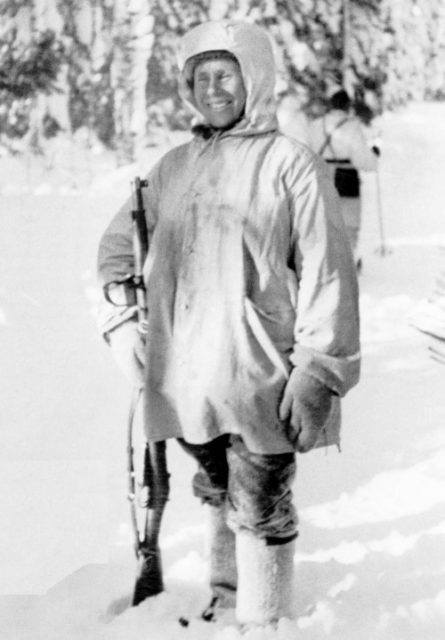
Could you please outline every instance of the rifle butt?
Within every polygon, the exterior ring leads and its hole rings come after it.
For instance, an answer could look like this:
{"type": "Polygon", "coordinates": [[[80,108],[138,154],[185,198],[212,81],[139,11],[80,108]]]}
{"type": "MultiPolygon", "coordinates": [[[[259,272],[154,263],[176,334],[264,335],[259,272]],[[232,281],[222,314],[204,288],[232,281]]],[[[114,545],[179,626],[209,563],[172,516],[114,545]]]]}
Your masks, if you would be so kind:
{"type": "Polygon", "coordinates": [[[153,548],[142,550],[139,561],[138,572],[135,584],[132,601],[132,606],[136,606],[146,599],[159,594],[164,590],[162,574],[162,569],[161,556],[159,547],[153,547],[153,548]]]}
{"type": "Polygon", "coordinates": [[[144,462],[144,483],[148,490],[148,501],[146,509],[146,525],[144,539],[140,544],[137,552],[139,560],[138,571],[133,595],[132,606],[136,606],[145,599],[159,594],[164,590],[161,555],[158,541],[163,513],[168,500],[169,490],[169,474],[167,469],[166,452],[166,442],[157,442],[155,443],[146,443],[144,462]]]}

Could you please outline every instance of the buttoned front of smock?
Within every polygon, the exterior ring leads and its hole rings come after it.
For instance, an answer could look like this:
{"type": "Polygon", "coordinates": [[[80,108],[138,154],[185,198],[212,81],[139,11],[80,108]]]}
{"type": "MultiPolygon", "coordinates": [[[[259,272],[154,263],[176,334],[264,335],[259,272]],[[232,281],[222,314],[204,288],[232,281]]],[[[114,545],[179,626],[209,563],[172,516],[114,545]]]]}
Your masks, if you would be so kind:
{"type": "MultiPolygon", "coordinates": [[[[259,453],[275,453],[292,450],[285,425],[278,419],[278,407],[290,368],[295,365],[304,367],[342,395],[357,379],[358,333],[351,258],[344,246],[344,231],[326,175],[307,149],[275,132],[256,137],[237,137],[235,132],[205,141],[198,139],[169,152],[148,176],[149,188],[143,193],[150,236],[150,252],[144,269],[149,316],[146,344],[146,370],[145,407],[147,427],[151,438],[184,437],[188,442],[203,443],[225,432],[241,433],[249,448],[259,453]]],[[[125,206],[106,233],[110,237],[120,237],[131,216],[125,206]]],[[[103,274],[106,281],[114,278],[116,274],[103,274]]]]}

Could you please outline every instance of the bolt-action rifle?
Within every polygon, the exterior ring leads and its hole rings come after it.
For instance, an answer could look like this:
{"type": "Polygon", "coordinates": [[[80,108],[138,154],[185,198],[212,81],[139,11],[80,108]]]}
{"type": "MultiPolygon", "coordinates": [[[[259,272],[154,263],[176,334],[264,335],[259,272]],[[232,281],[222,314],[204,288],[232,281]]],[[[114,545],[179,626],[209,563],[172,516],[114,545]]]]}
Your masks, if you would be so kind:
{"type": "MultiPolygon", "coordinates": [[[[136,409],[143,392],[138,385],[134,390],[129,415],[127,449],[128,479],[128,497],[130,504],[130,512],[135,540],[135,551],[138,562],[138,570],[131,605],[136,606],[145,599],[163,592],[162,566],[159,545],[159,537],[161,522],[169,492],[169,474],[167,468],[165,441],[155,442],[147,441],[145,445],[142,483],[140,488],[145,491],[147,497],[141,506],[145,509],[143,531],[139,529],[136,500],[137,486],[134,459],[133,432],[136,409]]],[[[105,297],[114,304],[110,292],[114,286],[123,284],[134,291],[137,305],[138,329],[143,339],[147,333],[148,325],[148,313],[143,275],[143,268],[148,250],[148,234],[142,195],[142,188],[147,187],[149,182],[136,177],[134,181],[132,219],[134,263],[134,274],[122,280],[106,284],[105,297]]]]}
{"type": "MultiPolygon", "coordinates": [[[[166,444],[164,440],[159,442],[146,442],[144,457],[143,486],[147,488],[148,494],[145,509],[145,523],[142,537],[136,526],[135,533],[135,551],[139,564],[132,604],[137,605],[146,598],[153,596],[163,591],[163,586],[161,556],[158,542],[162,517],[169,493],[169,477],[166,460],[166,444]]],[[[148,233],[142,196],[142,188],[148,186],[147,180],[141,180],[136,176],[134,187],[135,207],[132,211],[133,241],[135,268],[134,280],[138,310],[138,320],[139,330],[143,337],[147,332],[147,312],[146,293],[143,277],[143,267],[148,251],[148,233]]],[[[132,444],[130,440],[128,453],[130,490],[129,498],[134,506],[134,484],[135,480],[132,444]]]]}

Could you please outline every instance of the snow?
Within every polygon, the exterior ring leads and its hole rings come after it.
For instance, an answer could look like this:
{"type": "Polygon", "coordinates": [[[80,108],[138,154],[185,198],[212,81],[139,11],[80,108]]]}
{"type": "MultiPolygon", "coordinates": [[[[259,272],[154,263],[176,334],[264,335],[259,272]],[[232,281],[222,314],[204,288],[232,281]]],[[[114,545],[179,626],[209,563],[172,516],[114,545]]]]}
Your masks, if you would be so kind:
{"type": "MultiPolygon", "coordinates": [[[[136,570],[126,498],[126,423],[130,390],[95,331],[94,309],[98,294],[94,277],[96,244],[104,226],[129,191],[131,179],[160,157],[165,147],[150,147],[137,164],[116,169],[109,154],[96,146],[92,154],[76,140],[55,144],[46,158],[0,158],[0,266],[3,277],[0,287],[1,406],[2,440],[0,474],[0,594],[0,637],[5,640],[177,640],[238,640],[241,636],[230,613],[215,625],[193,619],[208,602],[205,510],[191,494],[192,461],[172,442],[169,447],[172,488],[163,526],[162,546],[166,591],[134,608],[127,607],[136,570]],[[188,628],[178,625],[179,616],[193,617],[188,628]]],[[[417,104],[381,119],[382,156],[379,175],[383,208],[386,255],[380,255],[377,182],[372,174],[364,176],[365,207],[362,240],[363,274],[360,279],[363,355],[362,381],[344,400],[343,454],[319,450],[300,457],[295,492],[302,526],[295,556],[296,586],[295,620],[282,619],[276,629],[251,630],[242,636],[247,640],[329,639],[354,640],[442,640],[445,636],[445,404],[444,367],[428,358],[428,340],[409,326],[408,318],[430,291],[437,264],[436,246],[444,242],[445,104],[417,104]]]]}

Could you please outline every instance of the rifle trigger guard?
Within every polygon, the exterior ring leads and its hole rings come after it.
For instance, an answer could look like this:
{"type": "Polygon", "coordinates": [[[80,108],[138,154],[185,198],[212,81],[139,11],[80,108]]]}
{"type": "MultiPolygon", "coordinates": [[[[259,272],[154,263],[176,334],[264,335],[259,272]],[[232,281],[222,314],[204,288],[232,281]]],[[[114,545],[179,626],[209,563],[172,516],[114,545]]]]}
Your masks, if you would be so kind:
{"type": "Polygon", "coordinates": [[[143,277],[130,274],[120,279],[108,282],[103,287],[104,296],[107,301],[114,306],[119,307],[125,307],[129,305],[129,301],[126,299],[122,302],[118,302],[112,298],[112,293],[113,289],[117,289],[119,287],[123,287],[123,292],[134,292],[138,289],[145,291],[143,277]]]}

